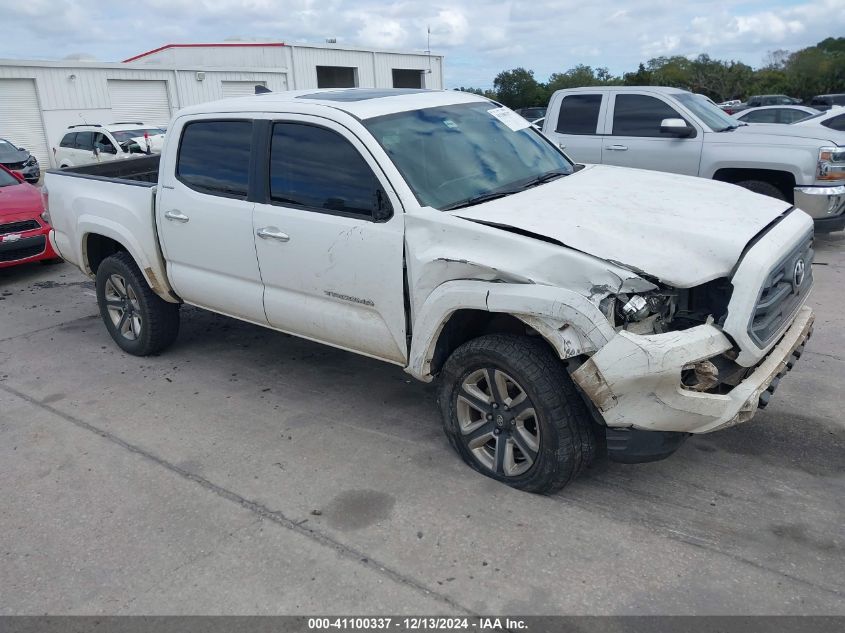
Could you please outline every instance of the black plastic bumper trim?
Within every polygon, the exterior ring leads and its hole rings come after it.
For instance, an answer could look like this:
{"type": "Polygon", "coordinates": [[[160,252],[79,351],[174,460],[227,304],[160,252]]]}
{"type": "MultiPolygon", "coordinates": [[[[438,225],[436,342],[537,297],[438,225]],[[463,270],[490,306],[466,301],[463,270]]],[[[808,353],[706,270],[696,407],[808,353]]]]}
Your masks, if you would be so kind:
{"type": "Polygon", "coordinates": [[[690,434],[682,432],[650,431],[626,428],[613,428],[607,427],[606,432],[607,449],[609,458],[613,461],[623,463],[642,463],[656,461],[666,458],[677,450],[690,434]]]}

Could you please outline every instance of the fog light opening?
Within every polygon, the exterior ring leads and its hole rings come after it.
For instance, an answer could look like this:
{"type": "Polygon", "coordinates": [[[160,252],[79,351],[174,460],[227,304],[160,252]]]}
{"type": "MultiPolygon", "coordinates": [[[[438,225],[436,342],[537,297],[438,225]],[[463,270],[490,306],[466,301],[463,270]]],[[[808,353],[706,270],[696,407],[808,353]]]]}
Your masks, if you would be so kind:
{"type": "Polygon", "coordinates": [[[685,367],[682,372],[681,381],[682,387],[689,390],[697,392],[705,392],[715,387],[719,384],[719,370],[710,360],[703,360],[685,367]]]}

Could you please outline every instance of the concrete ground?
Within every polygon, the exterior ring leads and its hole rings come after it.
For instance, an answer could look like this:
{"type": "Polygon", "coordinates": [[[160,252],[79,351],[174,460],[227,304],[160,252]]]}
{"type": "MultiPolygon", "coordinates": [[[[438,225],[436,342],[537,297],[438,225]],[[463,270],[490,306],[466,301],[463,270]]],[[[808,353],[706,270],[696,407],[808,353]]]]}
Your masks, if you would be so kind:
{"type": "Polygon", "coordinates": [[[400,369],[194,309],[185,309],[178,343],[160,357],[138,358],[124,354],[112,343],[97,315],[92,283],[69,265],[20,267],[0,271],[0,613],[7,614],[324,614],[328,613],[637,614],[845,614],[845,296],[845,234],[819,238],[814,301],[818,314],[816,333],[795,371],[783,381],[770,407],[748,424],[690,440],[667,461],[635,466],[599,463],[567,489],[549,498],[515,491],[472,472],[451,451],[440,429],[431,387],[410,381],[400,369]]]}

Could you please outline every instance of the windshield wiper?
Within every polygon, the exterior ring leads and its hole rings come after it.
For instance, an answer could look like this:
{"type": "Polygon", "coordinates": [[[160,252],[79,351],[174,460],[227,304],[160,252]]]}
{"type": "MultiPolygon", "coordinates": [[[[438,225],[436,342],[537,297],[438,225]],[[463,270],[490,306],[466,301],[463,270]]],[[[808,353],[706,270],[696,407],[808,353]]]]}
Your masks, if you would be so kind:
{"type": "Polygon", "coordinates": [[[569,175],[569,172],[559,171],[551,171],[529,181],[521,186],[521,190],[529,188],[555,180],[561,177],[569,175]]]}
{"type": "Polygon", "coordinates": [[[441,210],[445,211],[468,207],[485,202],[500,198],[520,192],[532,187],[569,175],[569,172],[557,171],[552,171],[541,175],[516,187],[497,191],[480,194],[458,202],[445,206],[441,210]]]}
{"type": "Polygon", "coordinates": [[[522,188],[517,188],[480,194],[458,202],[442,207],[441,210],[445,211],[468,207],[488,201],[504,197],[518,192],[522,190],[522,188]]]}

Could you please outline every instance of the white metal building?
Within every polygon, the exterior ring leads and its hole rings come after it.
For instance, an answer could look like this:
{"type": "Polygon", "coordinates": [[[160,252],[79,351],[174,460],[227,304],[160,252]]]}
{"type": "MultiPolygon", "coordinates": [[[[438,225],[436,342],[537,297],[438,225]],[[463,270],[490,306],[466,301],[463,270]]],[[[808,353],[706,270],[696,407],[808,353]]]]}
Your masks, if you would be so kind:
{"type": "Polygon", "coordinates": [[[207,101],[253,93],[256,85],[262,85],[273,91],[329,87],[413,87],[443,89],[442,56],[359,49],[334,45],[289,45],[278,42],[227,42],[219,44],[170,44],[117,63],[84,62],[75,60],[49,61],[0,60],[0,136],[34,153],[43,167],[52,166],[52,148],[57,146],[69,125],[84,123],[108,123],[118,121],[138,121],[165,126],[172,114],[182,107],[207,101]]]}

